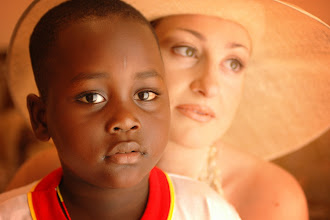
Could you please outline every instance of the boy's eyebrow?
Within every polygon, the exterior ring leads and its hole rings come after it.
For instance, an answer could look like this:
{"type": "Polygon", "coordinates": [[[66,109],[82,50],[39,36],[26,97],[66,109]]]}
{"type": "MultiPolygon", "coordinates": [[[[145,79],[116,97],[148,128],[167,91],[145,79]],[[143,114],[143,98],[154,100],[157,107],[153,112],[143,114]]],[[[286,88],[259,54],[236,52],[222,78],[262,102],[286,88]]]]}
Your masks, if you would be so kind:
{"type": "Polygon", "coordinates": [[[134,79],[144,79],[152,77],[158,77],[162,78],[162,77],[157,71],[153,70],[150,70],[146,71],[138,72],[134,77],[134,79]]]}
{"type": "Polygon", "coordinates": [[[105,73],[99,72],[95,72],[91,73],[81,73],[77,75],[70,80],[72,84],[73,83],[76,83],[80,81],[85,80],[101,78],[106,78],[110,77],[105,73]]]}

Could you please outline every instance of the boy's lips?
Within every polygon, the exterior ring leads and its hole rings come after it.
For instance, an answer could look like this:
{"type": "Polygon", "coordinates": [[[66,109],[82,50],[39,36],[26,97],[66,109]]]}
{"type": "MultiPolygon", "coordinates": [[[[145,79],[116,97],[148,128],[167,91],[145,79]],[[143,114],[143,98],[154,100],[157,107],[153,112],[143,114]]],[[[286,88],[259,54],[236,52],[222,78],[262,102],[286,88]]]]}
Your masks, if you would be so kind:
{"type": "Polygon", "coordinates": [[[145,152],[141,151],[141,147],[140,146],[137,142],[131,141],[122,141],[124,142],[120,142],[117,144],[107,153],[105,158],[113,163],[121,165],[128,164],[134,164],[141,160],[145,154],[145,152]]]}
{"type": "Polygon", "coordinates": [[[179,112],[188,117],[196,121],[201,122],[208,122],[214,118],[215,118],[215,114],[213,110],[210,107],[206,106],[199,105],[193,104],[182,104],[184,105],[180,105],[176,106],[176,108],[179,112]]]}

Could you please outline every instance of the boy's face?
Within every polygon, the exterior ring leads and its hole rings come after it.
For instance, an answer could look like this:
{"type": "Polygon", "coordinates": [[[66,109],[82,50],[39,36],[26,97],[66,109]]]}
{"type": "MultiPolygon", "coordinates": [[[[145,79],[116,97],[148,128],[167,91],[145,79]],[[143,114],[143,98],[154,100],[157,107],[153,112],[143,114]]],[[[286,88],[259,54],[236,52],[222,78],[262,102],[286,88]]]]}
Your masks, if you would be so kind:
{"type": "Polygon", "coordinates": [[[133,186],[148,177],[148,173],[155,165],[160,158],[167,143],[169,124],[169,104],[162,60],[154,36],[147,26],[133,21],[114,17],[109,19],[91,19],[71,25],[60,32],[55,48],[50,53],[49,65],[51,69],[46,107],[46,127],[58,150],[59,156],[64,170],[93,185],[101,187],[122,188],[133,186]]]}

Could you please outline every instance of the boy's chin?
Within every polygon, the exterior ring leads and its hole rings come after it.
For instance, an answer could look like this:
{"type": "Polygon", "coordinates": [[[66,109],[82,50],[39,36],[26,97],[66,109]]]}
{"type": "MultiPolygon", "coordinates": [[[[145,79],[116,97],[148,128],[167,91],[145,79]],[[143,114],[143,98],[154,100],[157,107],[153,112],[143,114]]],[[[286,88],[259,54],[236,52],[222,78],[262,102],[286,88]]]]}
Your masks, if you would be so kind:
{"type": "Polygon", "coordinates": [[[105,189],[124,189],[141,186],[146,186],[143,184],[148,184],[150,170],[146,167],[136,166],[117,166],[119,165],[111,166],[107,165],[102,167],[101,169],[97,168],[88,169],[81,170],[78,172],[72,172],[73,169],[70,169],[62,163],[64,175],[69,182],[74,183],[84,182],[86,186],[94,188],[105,189]]]}
{"type": "Polygon", "coordinates": [[[149,177],[149,173],[143,176],[126,173],[122,173],[124,174],[119,174],[115,176],[109,177],[106,181],[106,183],[104,187],[111,189],[124,189],[133,188],[137,187],[141,185],[142,187],[144,184],[148,184],[149,177]]]}

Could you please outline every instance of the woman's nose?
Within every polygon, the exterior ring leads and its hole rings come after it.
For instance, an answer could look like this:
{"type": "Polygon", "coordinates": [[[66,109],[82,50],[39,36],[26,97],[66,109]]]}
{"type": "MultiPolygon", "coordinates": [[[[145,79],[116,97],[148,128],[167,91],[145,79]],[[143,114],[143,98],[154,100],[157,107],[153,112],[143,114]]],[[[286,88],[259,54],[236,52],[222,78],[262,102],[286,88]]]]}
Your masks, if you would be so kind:
{"type": "Polygon", "coordinates": [[[110,118],[107,124],[107,131],[111,134],[116,134],[136,131],[140,129],[141,125],[139,121],[135,116],[132,109],[128,109],[130,108],[123,106],[121,107],[117,106],[113,108],[117,109],[116,110],[110,113],[110,118]]]}
{"type": "Polygon", "coordinates": [[[220,88],[219,81],[219,74],[220,74],[216,65],[209,62],[205,62],[199,69],[195,79],[191,82],[190,87],[190,89],[194,92],[202,95],[206,97],[211,97],[216,96],[219,92],[220,88]]]}

